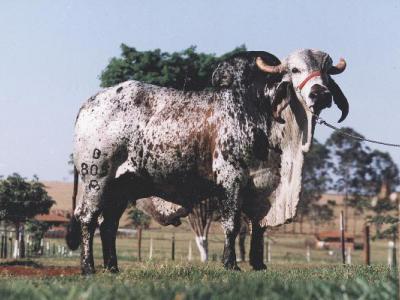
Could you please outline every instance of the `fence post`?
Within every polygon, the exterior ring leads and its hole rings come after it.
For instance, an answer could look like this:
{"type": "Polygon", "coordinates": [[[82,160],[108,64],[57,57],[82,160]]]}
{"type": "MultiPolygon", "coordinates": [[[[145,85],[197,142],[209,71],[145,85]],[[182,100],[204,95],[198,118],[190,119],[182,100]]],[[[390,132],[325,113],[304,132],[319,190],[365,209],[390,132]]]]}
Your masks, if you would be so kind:
{"type": "Polygon", "coordinates": [[[2,233],[1,237],[1,241],[0,252],[0,258],[4,258],[4,235],[2,233]]]}
{"type": "Polygon", "coordinates": [[[352,256],[352,250],[350,246],[348,246],[347,249],[347,254],[346,252],[347,256],[347,264],[351,265],[352,259],[351,254],[352,256]]]}
{"type": "Polygon", "coordinates": [[[345,228],[344,224],[343,211],[341,211],[340,216],[340,224],[341,242],[341,248],[342,260],[342,264],[345,264],[345,237],[344,228],[345,228]]]}
{"type": "Polygon", "coordinates": [[[10,251],[9,249],[10,254],[10,258],[12,258],[13,252],[13,242],[12,233],[11,231],[9,236],[10,246],[10,251]]]}
{"type": "Polygon", "coordinates": [[[364,232],[364,258],[365,264],[369,266],[370,264],[370,229],[369,225],[365,225],[364,232]]]}
{"type": "Polygon", "coordinates": [[[49,241],[46,241],[46,252],[47,256],[50,256],[51,252],[50,254],[50,245],[49,241]]]}
{"type": "Polygon", "coordinates": [[[267,246],[267,261],[269,264],[272,260],[271,246],[271,242],[268,241],[267,246]]]}
{"type": "Polygon", "coordinates": [[[264,247],[265,255],[265,261],[268,262],[268,240],[269,239],[265,238],[265,243],[264,247]]]}
{"type": "Polygon", "coordinates": [[[306,252],[306,259],[309,264],[311,260],[311,254],[310,247],[311,246],[307,245],[306,252]]]}
{"type": "Polygon", "coordinates": [[[141,250],[142,234],[142,229],[140,225],[137,229],[137,232],[138,236],[137,234],[138,244],[138,261],[141,261],[141,250]]]}
{"type": "Polygon", "coordinates": [[[5,244],[4,245],[4,258],[7,258],[8,256],[8,245],[7,232],[4,237],[5,244]]]}
{"type": "Polygon", "coordinates": [[[44,242],[43,238],[41,239],[40,240],[40,245],[39,254],[42,256],[44,253],[44,242]]]}
{"type": "Polygon", "coordinates": [[[192,259],[192,244],[191,242],[193,241],[189,240],[188,256],[188,261],[191,261],[192,259]]]}
{"type": "Polygon", "coordinates": [[[153,238],[150,239],[149,255],[149,259],[150,261],[153,257],[153,238]]]}
{"type": "Polygon", "coordinates": [[[15,239],[14,244],[13,258],[15,259],[19,257],[19,243],[18,239],[15,239]]]}
{"type": "Polygon", "coordinates": [[[175,258],[175,236],[173,233],[172,239],[172,243],[171,247],[172,245],[171,252],[171,258],[174,262],[175,258]]]}
{"type": "Polygon", "coordinates": [[[388,241],[388,266],[391,267],[392,267],[393,263],[394,242],[392,241],[388,241]]]}

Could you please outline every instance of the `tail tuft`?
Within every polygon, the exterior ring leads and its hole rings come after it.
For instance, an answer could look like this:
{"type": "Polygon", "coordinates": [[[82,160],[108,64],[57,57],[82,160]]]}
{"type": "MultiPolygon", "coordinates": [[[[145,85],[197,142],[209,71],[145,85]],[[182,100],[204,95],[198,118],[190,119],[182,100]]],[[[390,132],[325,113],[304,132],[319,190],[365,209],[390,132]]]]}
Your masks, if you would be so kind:
{"type": "Polygon", "coordinates": [[[67,228],[66,241],[67,245],[69,249],[74,250],[78,249],[79,246],[81,241],[81,227],[80,223],[75,216],[72,216],[72,217],[69,224],[67,228]]]}

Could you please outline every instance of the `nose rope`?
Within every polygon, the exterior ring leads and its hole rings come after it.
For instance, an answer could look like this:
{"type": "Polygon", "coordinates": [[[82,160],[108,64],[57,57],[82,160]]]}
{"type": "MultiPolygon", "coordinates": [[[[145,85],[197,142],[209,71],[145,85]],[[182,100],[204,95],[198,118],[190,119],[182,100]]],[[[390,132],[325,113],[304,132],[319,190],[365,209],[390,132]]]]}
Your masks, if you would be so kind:
{"type": "Polygon", "coordinates": [[[299,84],[297,88],[301,91],[302,89],[308,81],[315,77],[321,76],[321,75],[320,71],[314,71],[312,72],[299,84]]]}
{"type": "MultiPolygon", "coordinates": [[[[305,104],[306,109],[312,114],[318,124],[323,125],[339,133],[340,134],[362,142],[367,142],[386,146],[400,148],[400,144],[391,143],[379,141],[361,137],[347,133],[341,128],[339,128],[329,123],[316,114],[306,105],[305,104]]],[[[305,78],[297,88],[301,91],[301,90],[305,85],[308,81],[315,77],[321,76],[321,75],[320,71],[313,71],[305,78]]]]}
{"type": "Polygon", "coordinates": [[[343,128],[339,128],[329,123],[322,118],[318,115],[313,112],[307,105],[306,108],[313,116],[318,124],[323,125],[335,131],[341,135],[346,136],[353,139],[358,140],[362,142],[367,142],[386,146],[400,148],[400,144],[391,143],[375,140],[370,139],[350,134],[344,131],[343,128]]]}

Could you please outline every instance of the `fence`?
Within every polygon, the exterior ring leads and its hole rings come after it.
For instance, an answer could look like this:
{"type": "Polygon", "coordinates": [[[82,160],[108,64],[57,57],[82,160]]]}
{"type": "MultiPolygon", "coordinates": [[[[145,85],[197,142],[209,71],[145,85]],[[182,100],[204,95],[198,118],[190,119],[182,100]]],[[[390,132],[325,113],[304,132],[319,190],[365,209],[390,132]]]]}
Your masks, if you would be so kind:
{"type": "MultiPolygon", "coordinates": [[[[266,262],[287,262],[318,263],[322,262],[331,263],[339,263],[341,259],[341,249],[321,250],[315,249],[307,240],[311,237],[297,235],[275,234],[265,239],[264,250],[264,258],[266,262]]],[[[141,245],[141,259],[146,260],[167,260],[190,261],[199,261],[200,257],[192,232],[179,230],[175,231],[158,230],[144,230],[141,245]]],[[[79,250],[72,252],[67,249],[64,239],[43,239],[36,242],[32,240],[31,236],[26,235],[25,242],[25,257],[43,257],[66,258],[79,255],[79,250]]],[[[393,265],[394,250],[393,244],[386,241],[372,241],[371,246],[371,252],[366,258],[364,252],[345,248],[346,264],[361,264],[368,262],[393,265]]],[[[128,237],[118,237],[117,248],[119,260],[124,261],[140,260],[136,235],[128,237]]],[[[19,258],[19,243],[15,238],[15,231],[0,231],[0,258],[19,258]]],[[[210,233],[208,243],[210,261],[220,261],[224,244],[224,235],[217,233],[210,233]]],[[[102,254],[100,238],[96,235],[94,246],[95,255],[96,259],[101,259],[102,254]]],[[[246,258],[247,260],[250,244],[250,238],[246,237],[246,258]]]]}
{"type": "MultiPolygon", "coordinates": [[[[30,235],[26,235],[24,242],[25,245],[24,250],[24,256],[28,258],[31,257],[47,256],[48,257],[63,257],[72,256],[72,252],[68,250],[65,244],[64,240],[50,240],[42,239],[39,241],[34,241],[30,235]]],[[[15,259],[20,257],[20,242],[15,236],[15,231],[6,231],[2,230],[4,231],[0,231],[0,258],[4,259],[11,258],[15,259]]]]}

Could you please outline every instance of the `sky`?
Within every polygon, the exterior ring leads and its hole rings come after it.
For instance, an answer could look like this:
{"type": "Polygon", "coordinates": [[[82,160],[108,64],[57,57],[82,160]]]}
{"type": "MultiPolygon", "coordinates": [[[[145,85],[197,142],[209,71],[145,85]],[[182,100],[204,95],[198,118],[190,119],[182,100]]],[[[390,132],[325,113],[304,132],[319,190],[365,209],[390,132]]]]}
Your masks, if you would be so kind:
{"type": "MultiPolygon", "coordinates": [[[[30,179],[35,173],[41,180],[72,180],[67,162],[72,149],[73,128],[76,115],[81,104],[100,89],[99,75],[111,58],[120,54],[120,44],[124,43],[141,50],[160,49],[164,51],[178,51],[195,44],[200,52],[222,54],[244,43],[248,50],[263,50],[283,58],[296,49],[305,48],[320,49],[330,54],[334,61],[344,56],[348,64],[346,71],[334,77],[349,100],[350,110],[348,118],[340,125],[351,127],[368,138],[400,144],[399,124],[400,110],[400,1],[313,1],[309,0],[293,1],[210,1],[153,1],[127,1],[1,0],[0,5],[0,175],[6,176],[15,172],[30,179]]],[[[340,111],[333,107],[322,113],[321,117],[334,124],[339,119],[340,111]]],[[[390,152],[396,163],[400,166],[400,149],[371,145],[372,148],[390,152]]],[[[318,125],[314,136],[323,143],[332,131],[318,125]]]]}

